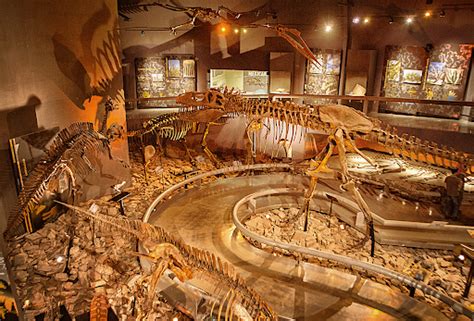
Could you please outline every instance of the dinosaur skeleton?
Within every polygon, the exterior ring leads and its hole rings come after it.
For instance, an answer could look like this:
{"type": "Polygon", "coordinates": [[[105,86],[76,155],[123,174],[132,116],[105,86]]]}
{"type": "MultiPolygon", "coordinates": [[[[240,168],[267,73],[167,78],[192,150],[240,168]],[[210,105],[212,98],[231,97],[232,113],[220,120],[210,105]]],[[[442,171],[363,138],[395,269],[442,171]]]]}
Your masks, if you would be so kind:
{"type": "Polygon", "coordinates": [[[108,139],[100,133],[95,131],[92,123],[74,123],[57,134],[45,156],[39,162],[32,172],[18,198],[17,204],[12,211],[9,217],[4,237],[8,239],[26,232],[32,232],[36,227],[38,220],[42,223],[57,214],[60,210],[59,206],[52,201],[55,199],[59,199],[74,201],[77,187],[77,177],[83,177],[96,170],[94,164],[88,159],[87,155],[105,154],[112,158],[108,139]]]}
{"type": "MultiPolygon", "coordinates": [[[[247,128],[247,135],[252,146],[253,142],[249,131],[257,132],[264,127],[275,128],[273,140],[278,142],[283,139],[292,143],[297,139],[295,132],[298,126],[304,128],[300,132],[300,138],[308,130],[316,130],[329,134],[327,146],[310,163],[310,168],[305,172],[311,179],[309,187],[305,195],[305,201],[298,214],[288,220],[292,222],[298,220],[304,212],[307,216],[309,203],[316,189],[318,178],[322,174],[327,173],[338,174],[327,167],[327,163],[332,154],[337,150],[341,170],[339,174],[342,180],[342,189],[350,192],[364,215],[367,223],[367,228],[372,225],[372,216],[369,208],[355,185],[355,179],[349,172],[346,157],[346,150],[348,149],[358,154],[370,164],[376,168],[375,163],[357,148],[355,141],[357,138],[382,145],[386,152],[401,158],[448,168],[457,168],[461,166],[467,166],[467,172],[471,174],[474,169],[474,159],[470,155],[445,148],[438,148],[437,144],[428,142],[421,143],[421,140],[412,136],[408,138],[406,135],[399,136],[388,128],[382,129],[380,121],[369,117],[353,108],[341,105],[321,105],[313,106],[296,104],[292,102],[261,101],[242,97],[231,90],[220,91],[212,89],[204,93],[196,92],[189,92],[177,97],[176,102],[190,108],[183,119],[202,118],[211,115],[239,114],[247,117],[249,124],[247,128]]],[[[208,123],[216,120],[208,117],[208,123]]]]}
{"type": "MultiPolygon", "coordinates": [[[[130,235],[141,241],[145,248],[148,248],[149,253],[141,256],[145,256],[156,262],[155,268],[148,280],[148,292],[145,307],[150,305],[156,293],[157,282],[168,268],[182,281],[190,279],[195,271],[203,272],[218,284],[220,289],[224,287],[230,288],[221,300],[214,300],[209,315],[216,315],[219,321],[222,315],[227,320],[232,320],[233,315],[242,314],[241,309],[245,309],[253,320],[276,320],[276,316],[270,307],[254,290],[247,286],[241,276],[236,273],[231,265],[212,253],[188,246],[161,228],[138,220],[132,220],[121,217],[116,217],[112,220],[110,216],[98,213],[92,213],[79,207],[56,201],[58,203],[95,222],[99,228],[106,228],[122,232],[130,235]],[[220,302],[218,308],[216,308],[217,302],[220,302]]],[[[146,312],[141,310],[140,319],[146,321],[146,312]]]]}

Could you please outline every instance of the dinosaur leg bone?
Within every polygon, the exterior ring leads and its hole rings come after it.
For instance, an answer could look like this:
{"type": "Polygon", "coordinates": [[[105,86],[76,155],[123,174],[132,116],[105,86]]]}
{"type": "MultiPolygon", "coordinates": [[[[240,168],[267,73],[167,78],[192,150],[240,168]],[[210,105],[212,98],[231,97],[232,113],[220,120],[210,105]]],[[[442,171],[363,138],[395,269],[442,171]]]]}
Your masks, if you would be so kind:
{"type": "Polygon", "coordinates": [[[364,159],[370,164],[375,167],[377,168],[378,166],[373,160],[364,153],[358,149],[355,143],[352,139],[347,132],[344,131],[346,142],[353,151],[354,151],[364,159]]]}
{"type": "Polygon", "coordinates": [[[334,144],[333,142],[334,138],[330,135],[329,142],[326,148],[317,156],[315,160],[311,160],[311,168],[305,173],[311,178],[309,186],[305,194],[303,204],[296,215],[288,220],[288,223],[293,223],[299,220],[299,219],[305,212],[307,219],[309,214],[309,204],[313,196],[316,189],[318,177],[318,173],[323,172],[332,172],[332,170],[327,167],[327,163],[333,152],[334,148],[334,144]],[[322,160],[316,160],[319,158],[324,156],[322,160]]]}
{"type": "Polygon", "coordinates": [[[189,158],[192,165],[194,166],[196,165],[196,161],[195,160],[191,154],[187,145],[186,138],[183,138],[179,141],[181,141],[185,149],[187,157],[189,158]]]}
{"type": "Polygon", "coordinates": [[[211,125],[222,125],[222,124],[210,122],[206,124],[206,128],[202,138],[201,145],[203,149],[203,150],[213,163],[219,166],[223,165],[222,164],[207,146],[207,142],[206,140],[209,133],[209,129],[211,125]]]}
{"type": "Polygon", "coordinates": [[[248,154],[248,163],[249,165],[251,161],[255,163],[256,153],[256,147],[254,143],[254,138],[256,133],[260,131],[263,127],[264,125],[261,118],[257,118],[250,121],[246,128],[246,135],[250,144],[249,143],[248,154]]]}
{"type": "Polygon", "coordinates": [[[354,199],[358,205],[366,220],[367,225],[367,232],[365,237],[364,242],[368,239],[369,234],[369,228],[373,223],[372,217],[370,209],[355,185],[355,181],[351,178],[349,173],[347,164],[346,153],[344,142],[344,133],[342,129],[337,129],[334,135],[336,144],[338,151],[338,156],[342,172],[342,176],[343,184],[341,187],[345,190],[349,191],[354,199]]]}

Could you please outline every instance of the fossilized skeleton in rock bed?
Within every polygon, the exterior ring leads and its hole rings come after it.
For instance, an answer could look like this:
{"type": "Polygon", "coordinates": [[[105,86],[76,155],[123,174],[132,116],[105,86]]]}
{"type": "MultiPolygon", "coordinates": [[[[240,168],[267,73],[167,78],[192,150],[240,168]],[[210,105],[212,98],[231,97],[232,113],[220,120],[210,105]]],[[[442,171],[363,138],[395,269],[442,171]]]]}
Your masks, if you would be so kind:
{"type": "Polygon", "coordinates": [[[197,320],[203,320],[210,316],[232,321],[233,317],[239,320],[276,320],[276,315],[264,300],[251,288],[247,286],[245,282],[234,270],[233,266],[208,251],[204,251],[185,244],[161,228],[138,220],[131,220],[121,217],[113,217],[98,213],[92,213],[79,207],[61,203],[64,206],[73,210],[78,214],[95,222],[99,228],[104,228],[131,235],[141,242],[148,253],[144,254],[135,254],[144,257],[155,263],[151,275],[142,277],[140,281],[148,285],[148,291],[143,303],[139,308],[137,320],[146,320],[149,308],[155,297],[158,282],[167,269],[171,270],[181,282],[193,278],[193,274],[199,274],[198,278],[209,280],[215,287],[215,293],[202,296],[208,308],[203,310],[196,307],[196,311],[182,311],[197,320]]]}
{"type": "MultiPolygon", "coordinates": [[[[96,165],[88,157],[101,154],[113,159],[107,137],[94,130],[92,123],[75,123],[59,132],[53,140],[46,154],[34,169],[19,196],[17,202],[8,219],[7,228],[4,234],[5,240],[27,232],[31,232],[40,227],[48,220],[57,216],[61,210],[60,206],[53,201],[57,199],[74,201],[78,187],[77,181],[78,177],[83,177],[97,170],[96,165]]],[[[119,160],[122,166],[127,166],[119,160]]],[[[103,131],[107,132],[104,126],[103,131]]]]}

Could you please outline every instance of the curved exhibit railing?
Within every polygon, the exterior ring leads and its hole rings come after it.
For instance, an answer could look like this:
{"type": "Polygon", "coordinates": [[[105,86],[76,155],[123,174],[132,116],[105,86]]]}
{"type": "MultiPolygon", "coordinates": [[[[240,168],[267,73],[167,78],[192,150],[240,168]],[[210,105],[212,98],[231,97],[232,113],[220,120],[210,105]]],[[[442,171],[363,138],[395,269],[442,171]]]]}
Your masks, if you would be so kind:
{"type": "MultiPolygon", "coordinates": [[[[278,170],[290,170],[294,168],[289,164],[256,164],[252,165],[241,165],[221,168],[216,170],[205,172],[186,179],[170,187],[161,193],[150,205],[146,211],[142,219],[144,222],[148,222],[152,214],[155,210],[156,206],[166,198],[170,198],[173,193],[188,185],[208,177],[228,174],[230,173],[250,171],[271,170],[269,169],[278,170]]],[[[140,264],[146,269],[148,269],[150,265],[147,260],[140,258],[140,264]]],[[[144,253],[144,249],[139,242],[138,248],[139,252],[144,253]]]]}
{"type": "Polygon", "coordinates": [[[248,195],[236,203],[233,209],[232,218],[235,225],[239,232],[251,240],[272,247],[309,256],[325,259],[336,262],[349,267],[356,267],[366,271],[382,275],[389,278],[400,281],[406,285],[420,290],[426,294],[435,297],[449,306],[456,312],[464,315],[474,320],[474,312],[459,302],[422,282],[418,281],[411,277],[375,264],[364,262],[345,256],[331,253],[314,249],[276,241],[262,236],[248,230],[241,222],[239,216],[240,208],[251,201],[261,197],[267,197],[271,195],[289,193],[293,194],[298,193],[303,193],[287,188],[258,192],[248,195]]]}
{"type": "MultiPolygon", "coordinates": [[[[290,244],[277,242],[273,240],[258,235],[246,229],[240,221],[238,214],[241,207],[253,199],[274,194],[297,193],[302,194],[303,192],[288,188],[282,188],[259,192],[248,195],[237,202],[233,209],[232,218],[235,225],[238,231],[250,239],[270,246],[288,251],[298,252],[305,255],[312,256],[329,260],[351,267],[357,267],[366,271],[383,275],[386,277],[400,281],[410,287],[413,287],[440,300],[449,306],[455,311],[464,315],[474,320],[474,312],[459,302],[429,286],[409,276],[391,270],[378,265],[364,262],[348,257],[314,249],[302,247],[290,244]]],[[[143,222],[148,222],[155,209],[163,200],[171,198],[172,194],[189,184],[196,182],[208,177],[238,172],[268,170],[272,169],[281,170],[290,170],[294,167],[290,164],[255,164],[253,165],[243,165],[228,167],[202,173],[189,178],[168,188],[156,198],[148,208],[143,218],[143,222]]],[[[345,198],[337,198],[348,209],[357,210],[357,205],[352,201],[345,198]]],[[[385,223],[393,227],[397,226],[401,228],[408,227],[413,227],[413,223],[395,221],[385,223]]],[[[423,225],[430,230],[438,228],[428,223],[416,223],[423,225]]],[[[373,213],[374,217],[374,221],[378,221],[384,225],[383,218],[373,213]]],[[[325,198],[327,195],[336,196],[331,193],[321,192],[316,196],[325,198]]],[[[140,259],[142,266],[146,267],[147,264],[145,260],[140,259]]],[[[452,226],[453,229],[464,228],[459,226],[452,226]]],[[[144,250],[139,244],[139,252],[144,250]]]]}
{"type": "Polygon", "coordinates": [[[276,169],[279,170],[289,170],[293,169],[293,165],[287,164],[271,163],[273,164],[264,164],[242,165],[221,168],[216,170],[205,172],[194,176],[184,180],[183,181],[172,186],[167,189],[156,198],[148,208],[142,220],[147,223],[156,206],[163,200],[168,197],[173,193],[181,188],[185,187],[187,185],[208,177],[212,176],[223,175],[230,173],[250,171],[256,171],[276,169]]]}

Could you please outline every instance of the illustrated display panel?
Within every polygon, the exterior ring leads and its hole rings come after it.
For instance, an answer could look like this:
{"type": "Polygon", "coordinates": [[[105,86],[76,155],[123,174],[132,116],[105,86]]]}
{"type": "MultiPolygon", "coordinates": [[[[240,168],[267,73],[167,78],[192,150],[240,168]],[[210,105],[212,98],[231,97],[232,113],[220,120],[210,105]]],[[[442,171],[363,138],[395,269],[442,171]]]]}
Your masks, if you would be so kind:
{"type": "MultiPolygon", "coordinates": [[[[135,62],[136,80],[136,86],[137,98],[149,98],[170,97],[179,95],[187,91],[192,91],[196,90],[196,70],[195,60],[188,56],[170,56],[166,57],[158,57],[136,58],[135,62]]],[[[168,106],[175,100],[165,101],[139,101],[137,105],[139,108],[162,107],[168,106]]]]}
{"type": "MultiPolygon", "coordinates": [[[[385,54],[385,69],[382,95],[386,97],[394,97],[433,100],[446,100],[450,101],[463,100],[467,79],[473,45],[457,45],[445,44],[436,47],[428,52],[425,48],[409,46],[405,47],[397,46],[387,46],[385,54]]],[[[461,106],[456,106],[389,102],[381,104],[381,111],[407,114],[459,118],[461,113],[461,106]]]]}
{"type": "Polygon", "coordinates": [[[269,78],[268,71],[239,70],[210,69],[210,88],[232,88],[238,90],[243,94],[268,94],[269,86],[269,78]]]}
{"type": "Polygon", "coordinates": [[[315,49],[313,52],[317,59],[318,63],[310,62],[307,63],[305,82],[305,94],[324,95],[337,95],[339,88],[339,81],[341,65],[341,50],[329,50],[315,49]]]}

